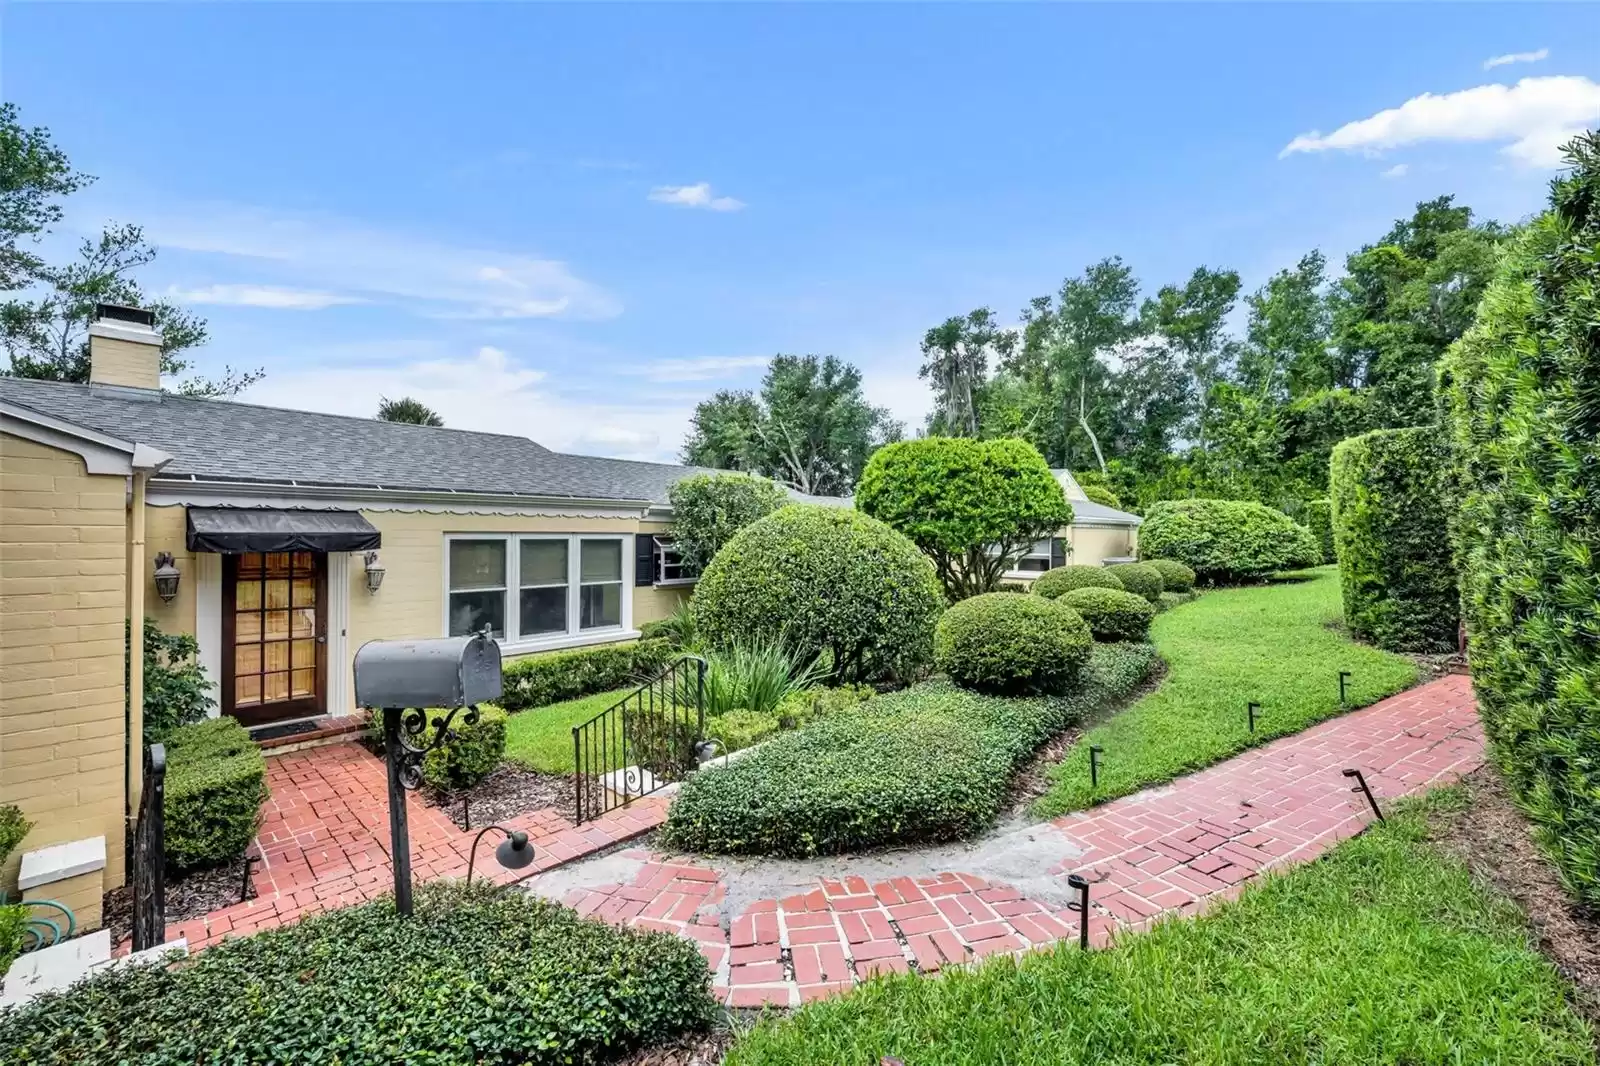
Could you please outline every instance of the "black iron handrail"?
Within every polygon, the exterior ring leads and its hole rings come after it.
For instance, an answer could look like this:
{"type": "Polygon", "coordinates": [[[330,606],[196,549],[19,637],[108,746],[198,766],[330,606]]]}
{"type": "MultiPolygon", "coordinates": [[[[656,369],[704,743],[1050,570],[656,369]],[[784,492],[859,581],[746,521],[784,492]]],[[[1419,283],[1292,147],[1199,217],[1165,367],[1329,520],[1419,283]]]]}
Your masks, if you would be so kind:
{"type": "Polygon", "coordinates": [[[581,824],[686,777],[698,764],[700,744],[704,737],[704,709],[707,662],[701,657],[689,655],[680,658],[612,706],[572,729],[574,758],[575,822],[581,824]]]}
{"type": "Polygon", "coordinates": [[[132,951],[142,951],[155,947],[165,942],[164,881],[165,864],[164,847],[164,780],[166,765],[164,745],[158,743],[146,747],[143,754],[143,784],[134,837],[133,874],[133,910],[132,951]]]}

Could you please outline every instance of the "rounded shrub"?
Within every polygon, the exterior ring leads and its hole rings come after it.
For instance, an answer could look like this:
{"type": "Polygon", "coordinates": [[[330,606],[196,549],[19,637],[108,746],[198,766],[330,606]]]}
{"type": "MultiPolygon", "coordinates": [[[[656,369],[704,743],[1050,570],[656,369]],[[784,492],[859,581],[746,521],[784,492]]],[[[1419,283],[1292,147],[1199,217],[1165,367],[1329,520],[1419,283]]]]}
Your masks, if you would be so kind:
{"type": "Polygon", "coordinates": [[[1143,563],[1156,569],[1161,574],[1163,582],[1163,592],[1187,592],[1193,589],[1196,576],[1194,569],[1176,560],[1166,559],[1144,559],[1143,563]]]}
{"type": "Polygon", "coordinates": [[[1282,512],[1255,502],[1211,499],[1166,500],[1151,505],[1139,532],[1140,553],[1155,558],[1173,559],[1193,568],[1199,581],[1211,584],[1257,580],[1279,571],[1317,565],[1322,553],[1311,532],[1282,512]]]}
{"type": "Polygon", "coordinates": [[[1088,625],[1095,640],[1104,642],[1145,641],[1157,609],[1147,600],[1131,592],[1089,587],[1069,591],[1054,601],[1076,611],[1088,625]]]}
{"type": "Polygon", "coordinates": [[[1089,654],[1092,638],[1090,628],[1075,611],[1040,597],[989,593],[967,599],[951,607],[939,621],[935,641],[935,665],[964,687],[992,693],[1061,693],[1071,688],[1089,654]]]}
{"type": "Polygon", "coordinates": [[[265,782],[265,761],[260,749],[237,720],[226,716],[174,728],[165,739],[167,766],[164,790],[165,825],[163,847],[169,869],[190,870],[226,864],[246,853],[261,823],[260,807],[270,794],[265,782]]]}
{"type": "MultiPolygon", "coordinates": [[[[508,714],[497,706],[480,706],[477,721],[470,725],[465,722],[466,711],[458,711],[449,728],[456,735],[425,755],[423,765],[423,777],[426,783],[441,790],[468,788],[478,783],[498,765],[504,756],[508,714]]],[[[436,731],[433,721],[445,717],[446,711],[427,711],[429,723],[419,743],[431,743],[436,731]]]]}
{"type": "Polygon", "coordinates": [[[1119,510],[1124,509],[1121,500],[1113,491],[1104,486],[1091,484],[1081,486],[1085,497],[1090,501],[1119,510]]]}
{"type": "Polygon", "coordinates": [[[1121,580],[1126,591],[1141,596],[1153,604],[1159,603],[1160,596],[1165,588],[1161,571],[1147,563],[1123,563],[1106,568],[1121,580]]]}
{"type": "Polygon", "coordinates": [[[1107,568],[1099,566],[1079,565],[1069,565],[1054,568],[1040,575],[1032,584],[1030,591],[1051,600],[1077,588],[1096,587],[1123,591],[1124,586],[1121,580],[1107,568]]]}
{"type": "Polygon", "coordinates": [[[701,576],[691,603],[699,635],[715,648],[754,643],[783,643],[803,658],[830,653],[834,679],[845,682],[915,677],[932,659],[934,626],[944,606],[943,590],[931,562],[909,539],[877,520],[855,511],[823,506],[789,505],[744,528],[718,552],[701,576]]]}

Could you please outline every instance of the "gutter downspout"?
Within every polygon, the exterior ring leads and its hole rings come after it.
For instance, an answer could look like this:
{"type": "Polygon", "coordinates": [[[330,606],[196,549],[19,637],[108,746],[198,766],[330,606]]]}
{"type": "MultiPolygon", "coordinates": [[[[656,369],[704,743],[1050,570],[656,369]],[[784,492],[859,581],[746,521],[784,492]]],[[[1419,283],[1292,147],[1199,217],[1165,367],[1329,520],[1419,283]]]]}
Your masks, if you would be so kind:
{"type": "Polygon", "coordinates": [[[144,569],[146,542],[146,497],[149,478],[174,459],[172,455],[135,443],[131,466],[127,552],[128,692],[125,710],[125,871],[131,871],[132,840],[142,788],[143,755],[144,629],[146,579],[144,569]]]}

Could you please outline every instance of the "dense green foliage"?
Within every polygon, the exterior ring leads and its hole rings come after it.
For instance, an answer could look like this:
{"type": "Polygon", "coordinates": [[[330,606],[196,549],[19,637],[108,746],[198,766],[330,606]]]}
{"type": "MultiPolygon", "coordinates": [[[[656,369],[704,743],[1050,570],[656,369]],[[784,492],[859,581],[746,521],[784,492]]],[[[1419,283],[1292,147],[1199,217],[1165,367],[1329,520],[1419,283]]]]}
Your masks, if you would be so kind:
{"type": "Polygon", "coordinates": [[[1064,761],[1050,771],[1054,786],[1035,808],[1042,815],[1056,815],[1162,783],[1341,713],[1337,671],[1350,670],[1349,705],[1364,706],[1415,683],[1418,668],[1408,659],[1350,641],[1328,625],[1340,615],[1337,575],[1325,569],[1311,578],[1255,587],[1211,591],[1183,609],[1158,614],[1151,628],[1151,639],[1169,669],[1159,688],[1112,718],[1088,730],[1064,761]],[[1102,746],[1098,791],[1089,787],[1088,746],[1102,746]],[[1255,733],[1247,729],[1246,702],[1262,704],[1255,733]]]}
{"type": "Polygon", "coordinates": [[[1483,303],[1477,322],[1442,368],[1462,506],[1454,529],[1474,684],[1486,730],[1503,772],[1574,893],[1591,904],[1600,904],[1600,301],[1600,134],[1589,133],[1569,147],[1574,170],[1552,186],[1551,208],[1516,245],[1483,303]]]}
{"type": "Polygon", "coordinates": [[[243,726],[229,716],[175,728],[164,740],[167,764],[164,799],[165,853],[168,866],[178,871],[229,863],[246,852],[260,824],[260,807],[267,797],[264,757],[243,726]]]}
{"type": "Polygon", "coordinates": [[[681,651],[691,650],[698,645],[698,636],[691,602],[685,598],[678,602],[671,614],[639,625],[642,640],[664,639],[674,649],[681,651]]]}
{"type": "Polygon", "coordinates": [[[1332,522],[1332,502],[1327,497],[1308,501],[1305,506],[1305,523],[1321,548],[1320,563],[1325,564],[1337,562],[1332,522]]]}
{"type": "Polygon", "coordinates": [[[796,652],[779,642],[755,643],[740,641],[726,648],[707,651],[703,695],[706,715],[716,717],[737,708],[764,714],[775,714],[785,700],[822,680],[825,673],[816,659],[796,652]]]}
{"type": "Polygon", "coordinates": [[[943,606],[943,593],[931,562],[907,538],[876,519],[852,510],[812,505],[790,505],[741,530],[706,567],[692,601],[698,630],[710,646],[727,648],[745,642],[783,643],[806,658],[828,652],[834,677],[846,682],[915,677],[931,661],[934,625],[943,606]]]}
{"type": "Polygon", "coordinates": [[[1196,577],[1194,569],[1176,560],[1157,558],[1141,560],[1144,564],[1157,570],[1162,576],[1162,592],[1192,592],[1196,577]]]}
{"type": "Polygon", "coordinates": [[[1120,499],[1109,487],[1098,485],[1081,485],[1084,494],[1090,501],[1119,510],[1123,509],[1123,505],[1120,499]]]}
{"type": "Polygon", "coordinates": [[[1143,597],[1153,604],[1158,603],[1160,595],[1164,590],[1164,580],[1160,569],[1144,563],[1122,563],[1105,568],[1121,581],[1126,591],[1143,597]]]}
{"type": "Polygon", "coordinates": [[[0,865],[4,864],[6,860],[15,849],[24,840],[34,823],[25,817],[17,805],[2,805],[0,809],[0,865]]]}
{"type": "Polygon", "coordinates": [[[1279,571],[1315,565],[1322,554],[1310,532],[1281,512],[1254,502],[1194,498],[1151,505],[1138,537],[1141,556],[1175,559],[1193,569],[1199,581],[1214,584],[1256,580],[1279,571]]]}
{"type": "Polygon", "coordinates": [[[1060,605],[1062,601],[1024,595],[989,593],[966,599],[950,607],[938,622],[935,638],[935,666],[962,687],[1000,694],[1034,693],[1055,694],[1070,690],[1088,657],[1092,640],[1090,628],[1076,612],[1060,605]]]}
{"type": "Polygon", "coordinates": [[[400,919],[389,898],[305,917],[297,924],[222,942],[177,967],[123,967],[0,1016],[0,1063],[36,1066],[121,1062],[152,1066],[222,1066],[234,1063],[292,1063],[298,1066],[390,1066],[394,1064],[560,1064],[595,1061],[708,1024],[713,1010],[707,966],[692,942],[670,934],[619,929],[526,894],[447,881],[419,885],[414,915],[400,919]]]}
{"type": "Polygon", "coordinates": [[[1452,562],[1449,531],[1451,501],[1447,481],[1448,449],[1437,426],[1377,431],[1346,440],[1334,449],[1331,464],[1331,503],[1335,545],[1342,581],[1345,621],[1353,634],[1389,650],[1424,652],[1450,651],[1456,647],[1460,612],[1455,568],[1452,562]]]}
{"type": "Polygon", "coordinates": [[[672,539],[687,571],[697,574],[739,530],[771,513],[788,502],[788,496],[777,484],[764,478],[738,474],[693,475],[675,482],[668,491],[672,509],[672,539]]]}
{"type": "Polygon", "coordinates": [[[381,396],[379,407],[375,417],[382,421],[434,427],[444,427],[444,421],[438,413],[419,400],[408,396],[392,400],[381,396]]]}
{"type": "Polygon", "coordinates": [[[159,742],[169,735],[174,728],[202,721],[216,702],[210,696],[210,684],[198,658],[198,643],[193,635],[164,633],[153,619],[146,617],[144,621],[143,654],[144,695],[143,700],[143,737],[146,744],[159,742]]]}
{"type": "MultiPolygon", "coordinates": [[[[941,974],[937,980],[906,975],[873,981],[850,993],[765,1022],[731,1049],[727,1066],[828,1066],[875,1063],[888,1054],[915,1066],[1076,1066],[1113,1062],[1123,1066],[1302,1064],[1344,1065],[1498,1063],[1507,1066],[1593,1066],[1592,1035],[1570,1005],[1570,989],[1535,948],[1517,906],[1480,888],[1466,868],[1429,846],[1425,807],[1410,803],[1321,860],[1251,885],[1240,899],[1193,920],[1170,921],[1104,949],[1081,953],[1075,945],[941,974]]],[[[1457,792],[1433,796],[1432,804],[1463,803],[1457,792]]]]}
{"type": "Polygon", "coordinates": [[[1069,591],[1054,601],[1076,611],[1088,625],[1095,640],[1106,642],[1131,641],[1145,641],[1157,608],[1146,598],[1135,593],[1104,588],[1085,587],[1069,591]]]}
{"type": "MultiPolygon", "coordinates": [[[[464,710],[457,713],[449,728],[454,738],[428,752],[423,761],[423,780],[435,788],[446,790],[468,788],[476,784],[497,766],[505,753],[506,743],[507,713],[497,706],[484,705],[479,708],[478,719],[474,724],[467,724],[464,710]]],[[[421,743],[430,743],[437,732],[433,722],[443,719],[445,712],[436,710],[428,712],[428,722],[421,743]]]]}
{"type": "Polygon", "coordinates": [[[1072,508],[1046,462],[1030,444],[1016,439],[981,441],[958,438],[926,438],[892,444],[880,449],[867,465],[856,493],[856,507],[905,534],[932,559],[951,601],[997,590],[1003,577],[1035,542],[1055,535],[1072,521],[1072,508]]]}
{"type": "Polygon", "coordinates": [[[29,909],[25,905],[15,903],[11,904],[0,904],[0,974],[4,974],[22,951],[28,940],[29,909]]]}
{"type": "Polygon", "coordinates": [[[630,683],[639,683],[658,674],[675,653],[673,645],[665,639],[645,639],[633,643],[604,645],[516,658],[504,666],[501,706],[512,712],[544,706],[622,687],[630,683]]]}
{"type": "Polygon", "coordinates": [[[794,856],[841,853],[880,845],[960,839],[991,825],[1004,800],[1010,775],[1046,738],[1130,693],[1147,674],[1155,655],[1147,645],[1096,645],[1075,692],[1065,697],[1008,698],[979,694],[938,679],[869,700],[858,709],[841,711],[773,739],[744,759],[704,769],[684,783],[670,810],[663,837],[667,846],[697,851],[794,856]]]}
{"type": "Polygon", "coordinates": [[[1071,590],[1086,587],[1094,587],[1123,590],[1124,586],[1121,580],[1107,568],[1100,566],[1070,564],[1048,570],[1033,581],[1029,591],[1046,598],[1055,598],[1071,590]]]}

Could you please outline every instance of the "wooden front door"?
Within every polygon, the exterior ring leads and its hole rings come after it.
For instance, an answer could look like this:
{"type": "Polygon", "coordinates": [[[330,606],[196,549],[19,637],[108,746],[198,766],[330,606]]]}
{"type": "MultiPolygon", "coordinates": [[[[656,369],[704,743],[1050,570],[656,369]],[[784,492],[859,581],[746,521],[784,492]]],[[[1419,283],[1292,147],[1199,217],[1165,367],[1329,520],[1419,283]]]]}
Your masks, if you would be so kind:
{"type": "Polygon", "coordinates": [[[327,557],[322,552],[248,553],[224,556],[222,711],[250,725],[321,714],[325,712],[327,557]]]}

